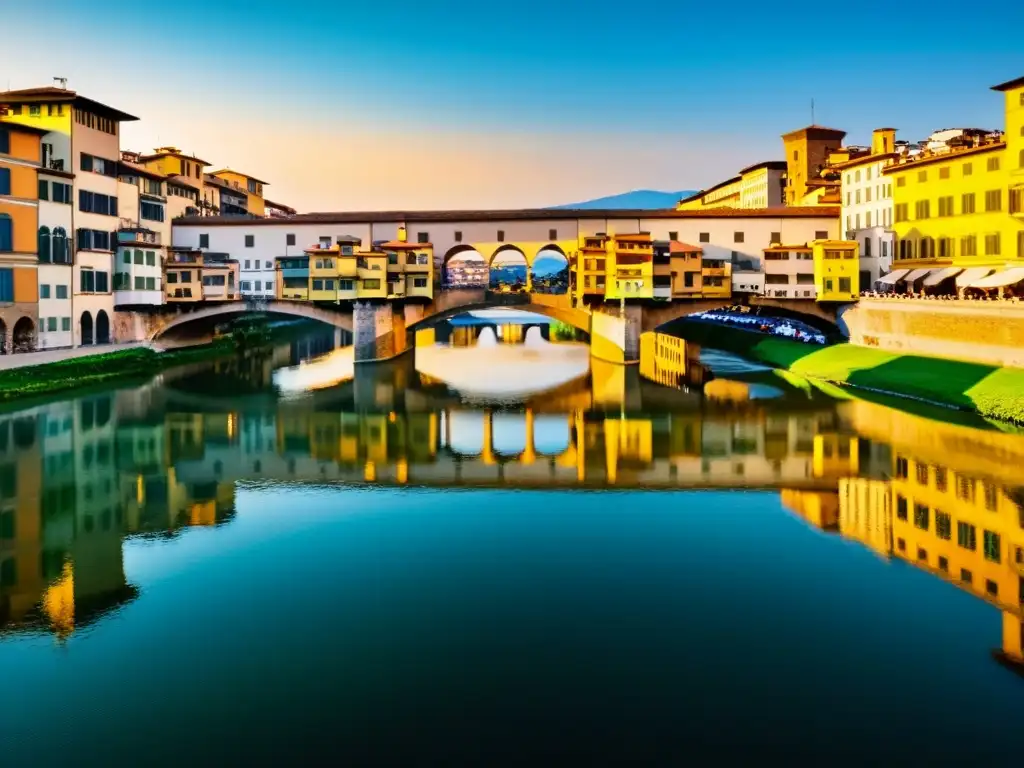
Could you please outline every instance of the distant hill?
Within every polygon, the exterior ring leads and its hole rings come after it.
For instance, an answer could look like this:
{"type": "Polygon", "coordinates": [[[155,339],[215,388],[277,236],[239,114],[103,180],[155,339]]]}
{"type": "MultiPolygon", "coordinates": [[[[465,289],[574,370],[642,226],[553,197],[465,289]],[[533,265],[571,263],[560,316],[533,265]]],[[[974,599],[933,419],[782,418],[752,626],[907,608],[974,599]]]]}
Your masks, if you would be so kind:
{"type": "Polygon", "coordinates": [[[650,190],[636,190],[630,192],[604,197],[582,202],[550,207],[556,209],[657,209],[674,208],[679,200],[695,193],[695,189],[675,192],[670,192],[650,190]]]}

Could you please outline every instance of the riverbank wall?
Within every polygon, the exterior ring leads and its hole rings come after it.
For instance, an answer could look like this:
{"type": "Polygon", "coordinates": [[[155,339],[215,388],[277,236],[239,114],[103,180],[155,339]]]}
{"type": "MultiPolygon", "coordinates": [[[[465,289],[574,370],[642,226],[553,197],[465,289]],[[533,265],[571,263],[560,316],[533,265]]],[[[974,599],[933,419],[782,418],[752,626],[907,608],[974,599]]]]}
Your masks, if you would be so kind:
{"type": "Polygon", "coordinates": [[[988,418],[1024,424],[1024,369],[895,352],[848,343],[821,346],[803,343],[709,323],[685,319],[669,325],[665,331],[707,347],[724,350],[805,377],[894,396],[912,399],[977,413],[988,418]]]}

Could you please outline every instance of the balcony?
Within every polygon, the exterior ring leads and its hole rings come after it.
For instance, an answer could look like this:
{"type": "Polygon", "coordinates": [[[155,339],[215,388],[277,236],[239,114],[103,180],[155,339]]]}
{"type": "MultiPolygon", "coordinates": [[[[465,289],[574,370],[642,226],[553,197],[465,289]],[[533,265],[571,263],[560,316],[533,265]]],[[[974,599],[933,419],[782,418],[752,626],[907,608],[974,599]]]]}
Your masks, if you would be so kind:
{"type": "Polygon", "coordinates": [[[357,276],[361,279],[383,279],[385,272],[382,260],[372,261],[368,261],[364,259],[357,259],[357,276]]]}
{"type": "Polygon", "coordinates": [[[411,273],[423,274],[431,272],[433,266],[429,257],[427,254],[408,254],[405,259],[404,272],[411,273]]]}

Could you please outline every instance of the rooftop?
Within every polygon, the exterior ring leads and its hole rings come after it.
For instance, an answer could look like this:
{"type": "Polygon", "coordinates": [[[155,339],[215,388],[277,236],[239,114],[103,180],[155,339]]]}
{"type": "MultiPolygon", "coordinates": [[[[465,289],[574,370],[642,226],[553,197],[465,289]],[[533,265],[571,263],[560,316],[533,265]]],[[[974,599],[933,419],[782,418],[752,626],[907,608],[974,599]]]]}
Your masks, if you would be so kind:
{"type": "Polygon", "coordinates": [[[846,132],[841,130],[813,124],[803,128],[792,131],[782,135],[783,139],[797,136],[801,134],[816,134],[820,136],[826,136],[830,138],[842,138],[846,136],[846,132]]]}
{"type": "Polygon", "coordinates": [[[0,92],[0,103],[6,102],[23,103],[44,103],[55,102],[72,103],[97,114],[118,121],[135,121],[139,118],[83,96],[78,95],[76,91],[50,86],[45,87],[25,89],[0,92]]]}
{"type": "MultiPolygon", "coordinates": [[[[624,220],[655,220],[733,218],[743,219],[782,218],[837,218],[840,213],[839,207],[782,207],[762,209],[714,208],[702,210],[650,209],[527,209],[493,210],[383,211],[359,212],[317,212],[297,215],[285,220],[269,218],[250,219],[230,216],[206,217],[183,217],[175,220],[178,225],[228,226],[292,226],[300,224],[414,223],[531,221],[624,220]]],[[[587,235],[587,237],[607,237],[603,235],[587,235]]]]}
{"type": "Polygon", "coordinates": [[[743,168],[738,172],[741,176],[756,170],[763,168],[770,170],[787,170],[787,165],[786,161],[763,161],[743,168]]]}
{"type": "Polygon", "coordinates": [[[1020,87],[1024,87],[1024,76],[993,86],[991,89],[997,91],[1005,91],[1015,89],[1020,87]]]}
{"type": "Polygon", "coordinates": [[[889,174],[912,168],[919,168],[920,166],[945,161],[958,160],[979,154],[1005,149],[1006,145],[1005,141],[995,141],[990,143],[959,148],[952,148],[947,151],[937,152],[926,151],[914,156],[905,157],[899,162],[894,163],[882,169],[883,174],[889,174]]]}
{"type": "Polygon", "coordinates": [[[262,180],[239,171],[234,170],[227,168],[215,171],[211,171],[211,175],[218,176],[222,174],[231,174],[243,177],[261,184],[269,186],[269,183],[262,180]]]}
{"type": "Polygon", "coordinates": [[[375,247],[383,249],[398,250],[412,250],[432,248],[432,243],[412,243],[405,241],[389,241],[375,244],[375,247]]]}
{"type": "Polygon", "coordinates": [[[152,154],[144,155],[140,155],[140,160],[144,162],[165,157],[176,157],[186,159],[204,166],[212,165],[208,162],[198,158],[194,155],[189,155],[182,152],[177,147],[163,147],[156,148],[152,154]]]}

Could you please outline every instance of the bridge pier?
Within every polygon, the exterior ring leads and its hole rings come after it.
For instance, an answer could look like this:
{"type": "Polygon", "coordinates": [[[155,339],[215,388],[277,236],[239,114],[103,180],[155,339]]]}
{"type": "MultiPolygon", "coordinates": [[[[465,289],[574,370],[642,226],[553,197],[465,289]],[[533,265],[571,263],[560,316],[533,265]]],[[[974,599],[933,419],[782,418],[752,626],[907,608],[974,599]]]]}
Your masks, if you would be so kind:
{"type": "Polygon", "coordinates": [[[353,330],[354,362],[359,363],[381,361],[394,357],[406,350],[406,325],[404,308],[396,309],[392,304],[384,303],[356,302],[353,307],[353,330]]]}

